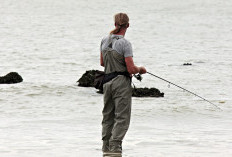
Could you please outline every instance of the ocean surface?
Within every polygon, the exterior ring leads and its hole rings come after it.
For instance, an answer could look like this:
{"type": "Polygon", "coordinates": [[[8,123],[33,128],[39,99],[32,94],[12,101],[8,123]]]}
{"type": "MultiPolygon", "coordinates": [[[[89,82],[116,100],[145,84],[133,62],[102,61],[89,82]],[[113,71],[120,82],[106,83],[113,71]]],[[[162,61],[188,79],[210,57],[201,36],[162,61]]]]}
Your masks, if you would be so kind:
{"type": "Polygon", "coordinates": [[[132,0],[122,1],[99,0],[1,0],[0,5],[0,77],[12,71],[18,72],[25,80],[20,84],[0,85],[0,157],[102,157],[101,146],[101,126],[103,102],[103,97],[93,88],[78,87],[76,82],[86,70],[96,69],[103,70],[99,63],[99,48],[101,39],[109,33],[114,27],[113,14],[120,12],[126,12],[130,18],[130,26],[125,37],[132,43],[135,64],[139,66],[144,65],[149,72],[164,78],[201,96],[215,104],[223,110],[219,110],[211,104],[193,95],[148,74],[143,75],[142,82],[132,79],[136,87],[155,87],[165,94],[163,98],[133,98],[131,126],[123,142],[123,157],[232,157],[232,151],[232,22],[232,0],[132,0]],[[193,66],[183,66],[184,63],[191,63],[193,66]]]}

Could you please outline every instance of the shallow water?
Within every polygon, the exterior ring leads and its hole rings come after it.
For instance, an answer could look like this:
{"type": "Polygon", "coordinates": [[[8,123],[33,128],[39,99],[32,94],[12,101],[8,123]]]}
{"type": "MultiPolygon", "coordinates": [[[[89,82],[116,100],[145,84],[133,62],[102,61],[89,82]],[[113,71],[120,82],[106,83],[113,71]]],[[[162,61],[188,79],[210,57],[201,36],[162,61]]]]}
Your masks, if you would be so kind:
{"type": "Polygon", "coordinates": [[[48,157],[53,156],[62,157],[66,156],[73,157],[102,156],[101,147],[101,125],[102,95],[97,94],[95,89],[78,87],[76,82],[86,70],[95,69],[102,69],[99,65],[99,46],[101,38],[107,34],[113,27],[113,15],[118,12],[127,12],[130,18],[130,27],[125,37],[132,42],[134,53],[134,60],[137,65],[144,65],[148,71],[162,77],[202,96],[219,106],[223,111],[200,99],[171,85],[147,74],[143,76],[142,82],[132,80],[137,87],[156,87],[166,94],[163,98],[133,98],[132,118],[130,128],[123,143],[123,157],[149,157],[153,156],[164,157],[170,156],[191,157],[202,156],[207,157],[232,156],[232,128],[231,121],[232,101],[231,92],[232,76],[230,72],[232,68],[231,40],[232,24],[231,0],[226,1],[214,0],[209,1],[197,0],[182,1],[160,0],[130,0],[118,3],[108,0],[69,0],[65,1],[57,0],[6,0],[0,3],[0,65],[1,76],[15,70],[23,77],[24,83],[0,86],[0,156],[9,157],[48,157]],[[182,66],[183,63],[192,63],[192,66],[182,66]]]}

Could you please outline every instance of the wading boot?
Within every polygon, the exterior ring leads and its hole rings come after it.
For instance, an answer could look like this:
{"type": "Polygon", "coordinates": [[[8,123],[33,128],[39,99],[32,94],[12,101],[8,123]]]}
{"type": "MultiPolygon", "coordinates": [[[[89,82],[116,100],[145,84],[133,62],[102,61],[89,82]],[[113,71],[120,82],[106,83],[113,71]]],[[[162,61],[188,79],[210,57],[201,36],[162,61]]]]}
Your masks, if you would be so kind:
{"type": "Polygon", "coordinates": [[[122,142],[120,141],[110,141],[109,144],[109,151],[105,153],[107,154],[114,155],[121,155],[122,153],[122,145],[121,147],[122,142]]]}
{"type": "Polygon", "coordinates": [[[103,154],[103,157],[122,157],[122,155],[120,154],[103,154]]]}
{"type": "Polygon", "coordinates": [[[109,152],[109,141],[108,140],[104,140],[103,143],[102,149],[103,153],[108,152],[109,152]]]}
{"type": "Polygon", "coordinates": [[[109,152],[104,152],[103,155],[103,157],[122,157],[122,154],[121,153],[109,152]]]}

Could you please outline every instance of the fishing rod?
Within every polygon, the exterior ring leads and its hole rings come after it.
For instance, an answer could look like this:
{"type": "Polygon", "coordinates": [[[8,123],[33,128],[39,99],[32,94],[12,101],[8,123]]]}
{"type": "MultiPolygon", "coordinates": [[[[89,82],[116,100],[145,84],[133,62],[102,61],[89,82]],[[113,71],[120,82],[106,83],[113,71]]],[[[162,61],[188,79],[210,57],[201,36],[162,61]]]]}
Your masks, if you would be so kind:
{"type": "Polygon", "coordinates": [[[208,100],[190,91],[182,87],[171,82],[156,75],[149,72],[147,72],[147,73],[160,79],[169,83],[170,84],[171,84],[179,88],[183,89],[183,90],[188,92],[198,97],[211,104],[220,110],[223,110],[220,108],[219,107],[208,100]]]}

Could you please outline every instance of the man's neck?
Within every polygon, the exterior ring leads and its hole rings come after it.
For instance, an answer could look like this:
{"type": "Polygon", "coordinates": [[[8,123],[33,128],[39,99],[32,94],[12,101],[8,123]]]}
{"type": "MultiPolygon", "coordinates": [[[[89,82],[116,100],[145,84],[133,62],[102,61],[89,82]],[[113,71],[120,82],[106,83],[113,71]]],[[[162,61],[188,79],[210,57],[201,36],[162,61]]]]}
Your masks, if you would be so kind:
{"type": "Polygon", "coordinates": [[[121,35],[125,36],[126,30],[127,29],[122,29],[116,34],[114,35],[121,35]]]}

